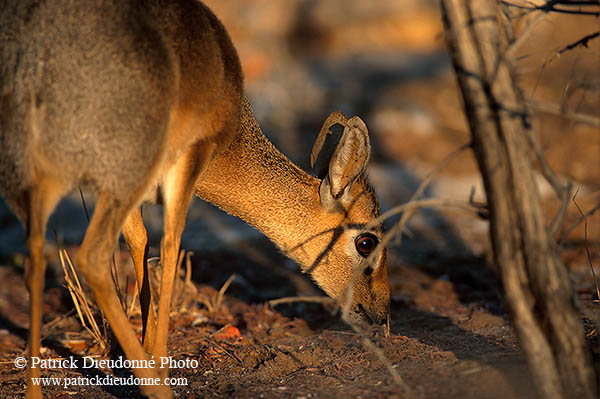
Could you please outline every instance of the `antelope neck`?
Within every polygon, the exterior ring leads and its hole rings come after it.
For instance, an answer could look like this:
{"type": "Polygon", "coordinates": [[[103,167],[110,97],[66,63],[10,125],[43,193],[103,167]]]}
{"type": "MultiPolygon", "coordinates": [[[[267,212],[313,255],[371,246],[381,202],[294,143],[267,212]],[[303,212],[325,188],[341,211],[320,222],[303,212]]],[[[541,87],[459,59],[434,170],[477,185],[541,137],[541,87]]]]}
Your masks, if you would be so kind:
{"type": "Polygon", "coordinates": [[[320,181],[300,169],[279,152],[263,134],[253,118],[242,118],[239,134],[228,148],[214,157],[200,177],[195,187],[195,195],[214,204],[228,213],[238,217],[259,230],[303,267],[313,261],[305,251],[295,251],[311,233],[318,234],[314,221],[323,219],[318,193],[320,181]]]}

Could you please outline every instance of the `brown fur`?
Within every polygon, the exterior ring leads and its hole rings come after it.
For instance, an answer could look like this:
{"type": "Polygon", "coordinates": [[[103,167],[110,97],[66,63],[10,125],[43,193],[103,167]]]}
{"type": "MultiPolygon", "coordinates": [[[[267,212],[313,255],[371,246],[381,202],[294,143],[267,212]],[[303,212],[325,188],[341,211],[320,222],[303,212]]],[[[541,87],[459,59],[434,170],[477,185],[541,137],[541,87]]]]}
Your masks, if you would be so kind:
{"type": "MultiPolygon", "coordinates": [[[[75,262],[86,279],[128,359],[167,356],[168,319],[176,263],[187,210],[193,192],[256,226],[302,266],[330,296],[341,297],[346,284],[352,280],[352,312],[358,319],[385,320],[389,301],[384,250],[378,254],[372,275],[362,274],[362,264],[354,246],[354,239],[378,213],[376,197],[362,176],[334,182],[346,193],[341,199],[330,199],[321,181],[304,173],[285,158],[264,137],[243,97],[243,80],[238,56],[222,24],[205,6],[193,0],[59,0],[48,2],[29,0],[7,0],[0,10],[0,193],[26,226],[30,254],[25,271],[31,299],[29,357],[40,354],[41,304],[45,267],[43,247],[47,219],[60,199],[76,185],[89,184],[99,192],[97,205],[75,262]],[[131,251],[138,279],[145,334],[142,348],[121,308],[109,273],[109,259],[121,228],[131,251]],[[161,247],[163,274],[156,321],[147,280],[147,235],[137,206],[144,200],[152,200],[160,198],[165,208],[164,235],[161,247]],[[350,279],[354,269],[359,272],[356,279],[350,279]]],[[[171,393],[167,386],[143,386],[142,392],[151,397],[169,398],[171,393]]],[[[133,369],[135,375],[141,379],[167,375],[167,369],[133,369]]],[[[41,398],[40,387],[29,384],[28,398],[41,398]]],[[[363,169],[368,157],[368,146],[359,150],[363,169]]],[[[29,369],[29,377],[39,377],[39,369],[29,369]]],[[[380,226],[371,232],[381,237],[380,226]]],[[[367,144],[366,128],[361,139],[367,144]]]]}
{"type": "MultiPolygon", "coordinates": [[[[354,239],[379,213],[377,198],[363,175],[359,176],[351,187],[349,200],[332,209],[323,206],[320,196],[320,180],[309,175],[294,165],[265,138],[253,115],[249,104],[245,102],[242,112],[240,133],[229,148],[212,160],[195,187],[195,194],[217,205],[226,211],[241,218],[261,231],[270,238],[289,256],[298,262],[303,271],[309,273],[321,288],[333,298],[339,298],[351,276],[362,260],[354,248],[354,239]]],[[[389,292],[385,262],[385,249],[376,258],[373,275],[367,277],[360,273],[353,286],[354,294],[351,310],[357,320],[367,318],[381,323],[388,316],[389,292]],[[359,309],[360,304],[366,315],[359,309]]],[[[370,231],[380,238],[383,234],[381,224],[370,231]]]]}

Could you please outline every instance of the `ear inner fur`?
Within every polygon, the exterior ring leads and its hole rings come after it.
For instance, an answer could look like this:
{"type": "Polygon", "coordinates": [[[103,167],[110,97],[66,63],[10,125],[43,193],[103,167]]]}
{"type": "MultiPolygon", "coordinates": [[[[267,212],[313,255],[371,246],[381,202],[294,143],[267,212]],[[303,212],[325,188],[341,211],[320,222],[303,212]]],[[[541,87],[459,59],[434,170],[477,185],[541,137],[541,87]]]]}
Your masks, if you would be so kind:
{"type": "Polygon", "coordinates": [[[363,173],[366,167],[369,158],[370,146],[367,128],[360,118],[354,116],[347,122],[341,139],[330,161],[329,172],[329,178],[331,186],[331,195],[335,198],[339,198],[347,187],[350,187],[357,177],[363,173]]]}

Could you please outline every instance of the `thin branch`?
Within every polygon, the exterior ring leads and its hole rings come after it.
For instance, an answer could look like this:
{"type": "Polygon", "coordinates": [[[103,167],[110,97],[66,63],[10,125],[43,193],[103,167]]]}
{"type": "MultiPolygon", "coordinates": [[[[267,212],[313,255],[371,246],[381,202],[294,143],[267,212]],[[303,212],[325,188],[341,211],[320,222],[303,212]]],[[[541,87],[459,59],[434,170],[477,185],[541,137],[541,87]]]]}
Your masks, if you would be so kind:
{"type": "Polygon", "coordinates": [[[423,193],[427,187],[431,182],[435,176],[441,172],[448,164],[464,151],[472,147],[472,142],[464,144],[444,158],[426,177],[422,182],[415,193],[412,196],[411,200],[415,200],[422,196],[423,193]]]}
{"type": "Polygon", "coordinates": [[[568,237],[573,231],[576,228],[583,222],[585,222],[587,218],[593,215],[596,211],[600,209],[600,203],[584,214],[566,230],[562,237],[559,241],[558,246],[562,248],[565,244],[568,237]]]}
{"type": "Polygon", "coordinates": [[[81,323],[85,329],[89,332],[92,337],[102,350],[108,346],[106,341],[103,337],[97,324],[92,311],[91,306],[83,289],[76,271],[67,251],[63,249],[59,249],[59,259],[63,270],[66,283],[81,323]]]}
{"type": "Polygon", "coordinates": [[[215,304],[217,309],[221,307],[223,302],[225,293],[233,281],[236,277],[235,273],[231,275],[230,276],[223,285],[218,292],[216,297],[215,304]]]}
{"type": "Polygon", "coordinates": [[[594,269],[591,255],[589,249],[588,245],[587,228],[587,219],[579,206],[576,201],[576,197],[578,193],[578,190],[574,195],[572,200],[584,221],[584,244],[589,264],[594,281],[597,295],[597,300],[600,300],[600,290],[597,278],[594,269]]]}
{"type": "Polygon", "coordinates": [[[375,345],[366,335],[362,329],[355,324],[345,319],[345,320],[352,328],[356,332],[361,336],[361,343],[369,350],[374,353],[380,362],[385,366],[392,377],[395,383],[403,389],[407,395],[412,396],[412,391],[403,379],[395,368],[387,358],[382,350],[375,345]]]}
{"type": "Polygon", "coordinates": [[[556,214],[549,227],[549,231],[552,237],[554,237],[560,228],[565,217],[573,184],[569,179],[564,186],[558,177],[554,172],[545,157],[542,150],[533,134],[526,134],[528,141],[535,154],[543,176],[553,189],[561,202],[559,209],[556,214]]]}
{"type": "Polygon", "coordinates": [[[569,198],[572,191],[573,184],[569,180],[567,184],[561,191],[557,193],[561,202],[559,209],[556,214],[549,227],[549,232],[553,238],[558,232],[564,220],[568,206],[569,198]]]}
{"type": "Polygon", "coordinates": [[[413,395],[412,391],[381,349],[376,346],[367,336],[364,330],[356,323],[351,320],[349,316],[349,310],[353,295],[353,282],[360,272],[360,268],[355,268],[352,278],[346,286],[344,294],[342,294],[342,301],[345,298],[344,304],[342,306],[342,320],[348,324],[354,331],[360,335],[360,341],[366,349],[372,352],[387,369],[395,383],[403,389],[404,393],[410,397],[414,396],[413,395]]]}
{"type": "Polygon", "coordinates": [[[89,225],[90,219],[90,218],[88,210],[84,196],[81,186],[78,187],[82,203],[84,210],[88,223],[89,225]]]}
{"type": "Polygon", "coordinates": [[[286,297],[275,299],[268,301],[269,305],[273,307],[283,304],[299,302],[319,303],[325,305],[337,305],[337,302],[333,299],[327,296],[297,296],[293,297],[286,297]]]}
{"type": "Polygon", "coordinates": [[[180,293],[175,301],[174,299],[172,303],[177,304],[179,313],[184,313],[188,311],[190,305],[197,296],[197,290],[192,281],[192,272],[191,257],[195,253],[189,251],[185,253],[185,271],[183,271],[183,267],[180,271],[181,276],[177,277],[176,284],[180,287],[176,290],[180,293]]]}
{"type": "Polygon", "coordinates": [[[528,100],[528,105],[540,112],[542,112],[557,115],[567,118],[575,122],[585,124],[594,127],[600,127],[600,118],[590,115],[572,112],[565,112],[560,105],[556,104],[546,103],[533,100],[528,100]]]}
{"type": "MultiPolygon", "coordinates": [[[[342,320],[348,324],[360,337],[360,341],[368,351],[372,352],[387,369],[395,383],[403,389],[406,393],[411,394],[412,392],[410,388],[405,382],[398,372],[385,355],[382,350],[375,345],[367,336],[363,329],[349,318],[349,308],[353,294],[353,283],[356,277],[360,273],[356,273],[361,268],[356,268],[355,272],[352,277],[346,285],[344,294],[341,296],[344,303],[325,296],[307,296],[287,297],[275,299],[268,302],[270,306],[277,306],[281,304],[299,302],[305,302],[318,303],[329,306],[334,305],[338,308],[342,308],[342,320]]],[[[384,330],[387,337],[389,334],[389,315],[388,317],[387,330],[384,330]]]]}
{"type": "Polygon", "coordinates": [[[527,39],[535,26],[540,22],[547,17],[548,14],[542,13],[535,16],[525,27],[519,34],[519,35],[507,48],[505,52],[505,57],[510,60],[514,59],[515,53],[518,49],[527,39]]]}
{"type": "MultiPolygon", "coordinates": [[[[421,183],[411,198],[410,202],[418,200],[423,194],[425,190],[429,185],[435,176],[441,172],[449,163],[464,151],[472,146],[472,142],[463,145],[450,154],[437,165],[421,183]]],[[[404,214],[402,214],[400,221],[394,225],[390,231],[390,235],[393,236],[401,232],[408,221],[413,215],[418,208],[408,209],[404,214]]],[[[399,238],[401,241],[401,234],[399,238]]]]}
{"type": "MultiPolygon", "coordinates": [[[[385,212],[367,226],[367,229],[373,227],[377,224],[393,216],[402,212],[423,206],[453,206],[449,203],[440,203],[439,200],[434,200],[433,205],[416,205],[419,204],[427,203],[427,200],[423,201],[417,201],[431,182],[433,178],[461,153],[472,146],[471,142],[463,145],[451,153],[436,166],[425,178],[407,203],[397,206],[385,212]]],[[[400,221],[394,225],[386,236],[390,235],[393,237],[397,232],[402,230],[408,219],[412,215],[404,216],[404,214],[400,221]]],[[[456,201],[457,206],[462,207],[467,205],[463,201],[460,206],[456,201]]],[[[391,238],[387,241],[382,243],[382,246],[386,246],[391,238]]],[[[373,257],[377,255],[372,254],[373,257]]]]}
{"type": "Polygon", "coordinates": [[[561,49],[556,52],[547,62],[549,63],[561,55],[566,52],[574,49],[581,46],[588,48],[588,43],[592,40],[600,36],[600,31],[599,31],[589,34],[578,40],[572,43],[567,45],[561,49]]]}
{"type": "Polygon", "coordinates": [[[565,47],[557,53],[561,54],[574,48],[581,46],[588,48],[588,42],[600,36],[600,31],[599,31],[592,33],[585,36],[577,41],[570,44],[565,47]]]}
{"type": "Polygon", "coordinates": [[[576,6],[574,5],[583,6],[600,6],[600,0],[562,0],[557,2],[557,3],[565,5],[569,5],[576,6]]]}
{"type": "MultiPolygon", "coordinates": [[[[507,6],[533,11],[542,11],[547,13],[550,12],[569,14],[592,16],[600,17],[600,11],[590,11],[579,9],[556,8],[554,4],[560,4],[564,6],[572,5],[561,1],[549,2],[539,6],[536,5],[528,6],[517,4],[504,0],[501,2],[507,6]]],[[[589,4],[585,4],[585,6],[596,6],[596,3],[590,2],[589,4]]],[[[578,4],[572,4],[576,5],[582,6],[578,4]]]]}
{"type": "MultiPolygon", "coordinates": [[[[589,41],[599,36],[600,35],[600,31],[588,35],[577,41],[566,46],[554,54],[548,59],[543,62],[540,68],[540,72],[534,86],[532,94],[536,91],[541,79],[542,74],[547,65],[548,65],[556,58],[565,52],[580,46],[587,47],[589,41]]],[[[598,127],[600,124],[596,118],[590,116],[574,114],[572,119],[576,120],[576,121],[592,125],[598,127]]],[[[548,107],[544,107],[545,104],[539,103],[540,106],[546,109],[538,109],[545,112],[553,113],[564,114],[563,110],[559,106],[556,111],[552,106],[548,107]]],[[[600,13],[598,13],[599,17],[600,13]]]]}
{"type": "MultiPolygon", "coordinates": [[[[397,206],[383,213],[366,227],[368,229],[370,224],[380,222],[400,213],[407,211],[413,211],[423,208],[432,207],[445,207],[461,209],[470,212],[472,212],[479,216],[483,214],[487,214],[487,206],[482,206],[478,204],[461,200],[443,199],[427,199],[408,202],[397,206]]],[[[397,232],[402,230],[408,219],[398,221],[388,232],[387,232],[377,247],[381,247],[382,248],[388,245],[397,232]]],[[[363,261],[367,263],[373,260],[369,258],[378,256],[376,250],[363,261]]],[[[411,216],[415,213],[411,212],[411,216]]]]}

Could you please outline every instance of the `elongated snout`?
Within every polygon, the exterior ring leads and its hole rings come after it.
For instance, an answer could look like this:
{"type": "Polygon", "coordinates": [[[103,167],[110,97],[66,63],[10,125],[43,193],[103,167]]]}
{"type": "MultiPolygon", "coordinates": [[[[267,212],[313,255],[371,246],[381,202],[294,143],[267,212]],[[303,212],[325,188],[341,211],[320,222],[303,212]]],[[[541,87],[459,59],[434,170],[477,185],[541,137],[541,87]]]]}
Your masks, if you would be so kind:
{"type": "Polygon", "coordinates": [[[377,304],[374,306],[366,306],[361,303],[357,303],[353,308],[351,314],[349,315],[352,322],[357,322],[361,324],[378,325],[382,325],[386,323],[388,319],[389,315],[389,304],[377,304]]]}

